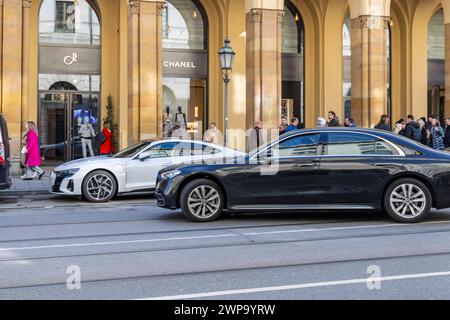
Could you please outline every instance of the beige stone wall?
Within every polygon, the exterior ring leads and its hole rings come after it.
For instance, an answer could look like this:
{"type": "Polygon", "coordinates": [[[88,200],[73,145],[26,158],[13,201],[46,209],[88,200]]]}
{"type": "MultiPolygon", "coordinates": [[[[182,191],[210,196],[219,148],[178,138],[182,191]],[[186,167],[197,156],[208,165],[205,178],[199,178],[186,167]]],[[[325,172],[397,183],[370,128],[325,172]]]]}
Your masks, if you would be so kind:
{"type": "MultiPolygon", "coordinates": [[[[333,109],[343,118],[342,83],[342,26],[345,15],[349,11],[353,19],[352,46],[352,73],[354,110],[358,121],[365,126],[372,126],[386,109],[383,85],[387,82],[384,61],[384,33],[375,30],[363,31],[360,16],[373,16],[381,22],[384,16],[392,18],[391,32],[392,40],[392,89],[393,119],[404,117],[409,113],[421,116],[427,114],[427,36],[429,20],[438,9],[444,8],[447,36],[446,58],[450,60],[450,13],[450,0],[332,0],[291,0],[302,15],[305,27],[305,88],[306,126],[314,127],[318,116],[325,116],[328,110],[333,109]]],[[[228,33],[236,55],[230,86],[229,127],[239,129],[249,128],[258,117],[269,127],[278,127],[281,90],[280,41],[283,0],[200,0],[207,14],[209,22],[209,68],[208,89],[209,121],[215,121],[223,129],[223,107],[224,89],[217,51],[228,33]]],[[[97,0],[101,13],[102,43],[102,88],[101,97],[103,117],[107,95],[111,94],[120,128],[120,146],[124,147],[141,139],[158,136],[162,131],[158,120],[162,105],[161,64],[161,2],[154,0],[133,1],[139,4],[138,11],[133,14],[128,0],[97,0]]],[[[25,121],[38,119],[38,17],[41,0],[0,0],[0,60],[0,110],[8,120],[14,156],[18,158],[19,144],[25,121]]],[[[446,66],[447,93],[450,91],[450,62],[446,66]]],[[[243,149],[243,142],[235,137],[230,140],[233,146],[243,149]]],[[[446,115],[450,117],[450,94],[446,95],[446,115]]]]}

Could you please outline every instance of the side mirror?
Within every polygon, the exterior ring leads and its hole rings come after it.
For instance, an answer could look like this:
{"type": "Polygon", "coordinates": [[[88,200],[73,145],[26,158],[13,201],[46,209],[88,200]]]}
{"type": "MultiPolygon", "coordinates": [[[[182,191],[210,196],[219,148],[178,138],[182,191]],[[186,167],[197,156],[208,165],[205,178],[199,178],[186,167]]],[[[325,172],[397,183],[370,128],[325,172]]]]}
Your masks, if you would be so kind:
{"type": "Polygon", "coordinates": [[[144,161],[150,158],[151,154],[151,153],[147,151],[148,152],[143,152],[139,154],[139,157],[138,157],[140,161],[144,161]]]}
{"type": "Polygon", "coordinates": [[[273,156],[273,153],[271,148],[268,149],[262,152],[258,155],[258,163],[263,165],[267,165],[271,164],[273,156]]]}

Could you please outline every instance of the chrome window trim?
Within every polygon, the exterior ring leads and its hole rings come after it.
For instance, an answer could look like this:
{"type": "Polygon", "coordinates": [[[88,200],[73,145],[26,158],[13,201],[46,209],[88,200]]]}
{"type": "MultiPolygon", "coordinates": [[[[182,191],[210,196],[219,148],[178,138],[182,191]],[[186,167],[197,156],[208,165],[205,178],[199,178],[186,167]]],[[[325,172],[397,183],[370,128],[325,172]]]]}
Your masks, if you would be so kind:
{"type": "Polygon", "coordinates": [[[309,132],[302,132],[296,135],[289,136],[275,142],[267,146],[262,150],[254,154],[248,161],[253,161],[262,153],[273,146],[282,142],[288,139],[304,135],[310,134],[314,135],[326,133],[347,133],[354,134],[367,135],[378,139],[385,142],[392,147],[398,152],[398,155],[327,155],[305,156],[281,157],[276,158],[279,159],[304,158],[320,158],[335,157],[335,158],[350,157],[406,157],[406,155],[400,147],[386,139],[382,137],[370,133],[353,131],[345,130],[321,130],[323,131],[309,132]]]}

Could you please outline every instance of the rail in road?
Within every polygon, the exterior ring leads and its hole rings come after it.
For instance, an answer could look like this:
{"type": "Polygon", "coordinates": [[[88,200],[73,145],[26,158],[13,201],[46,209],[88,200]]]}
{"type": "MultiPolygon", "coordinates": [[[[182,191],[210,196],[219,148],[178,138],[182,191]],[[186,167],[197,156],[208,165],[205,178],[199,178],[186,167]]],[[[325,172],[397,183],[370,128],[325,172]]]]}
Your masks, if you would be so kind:
{"type": "Polygon", "coordinates": [[[21,208],[0,212],[0,298],[67,298],[72,299],[95,298],[118,299],[172,298],[195,299],[239,299],[360,298],[364,299],[450,297],[448,288],[450,284],[450,211],[436,212],[429,221],[416,225],[397,224],[383,216],[364,213],[335,213],[251,214],[226,216],[222,220],[207,224],[197,224],[186,221],[179,212],[172,212],[157,208],[149,201],[137,202],[127,199],[106,207],[65,206],[36,209],[21,208]],[[81,276],[81,289],[69,290],[67,284],[72,266],[79,269],[81,276]],[[369,277],[373,283],[381,283],[381,289],[369,290],[366,281],[369,277]],[[370,267],[380,271],[372,274],[370,267]]]}

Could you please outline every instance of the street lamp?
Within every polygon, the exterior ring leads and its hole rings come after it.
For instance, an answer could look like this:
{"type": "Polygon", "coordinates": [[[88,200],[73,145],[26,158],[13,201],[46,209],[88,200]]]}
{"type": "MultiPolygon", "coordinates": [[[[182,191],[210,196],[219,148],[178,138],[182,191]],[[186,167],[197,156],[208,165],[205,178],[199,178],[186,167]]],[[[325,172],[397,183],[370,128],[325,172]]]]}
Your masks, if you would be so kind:
{"type": "Polygon", "coordinates": [[[224,146],[227,147],[227,141],[228,119],[228,94],[230,78],[229,77],[232,71],[235,53],[230,45],[230,40],[228,34],[224,42],[225,44],[223,48],[219,51],[220,63],[221,63],[222,75],[225,85],[225,119],[224,146]]]}

